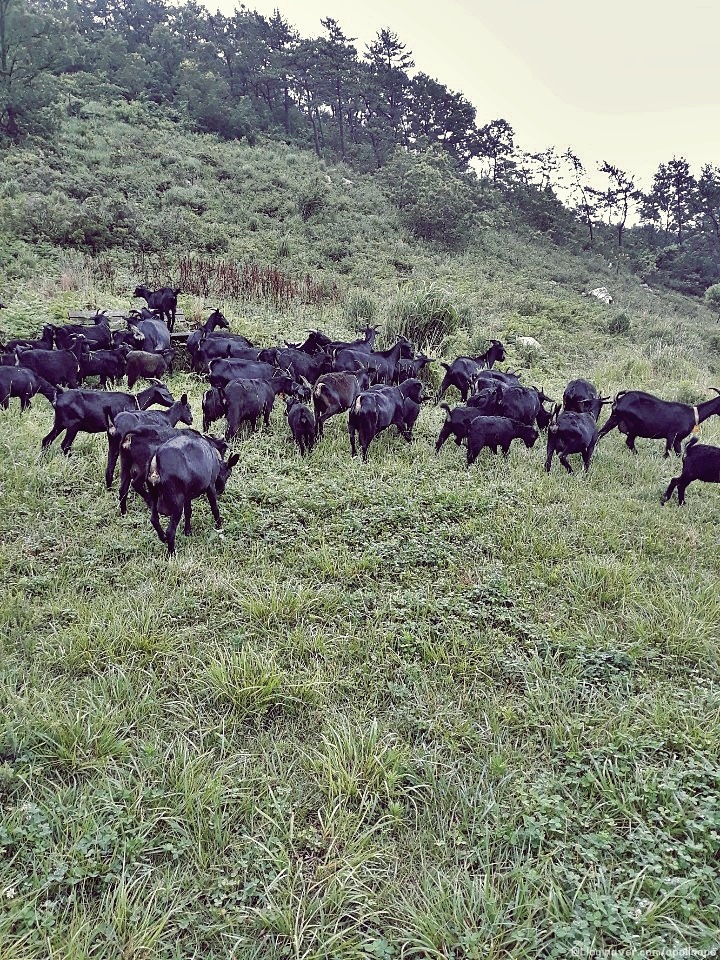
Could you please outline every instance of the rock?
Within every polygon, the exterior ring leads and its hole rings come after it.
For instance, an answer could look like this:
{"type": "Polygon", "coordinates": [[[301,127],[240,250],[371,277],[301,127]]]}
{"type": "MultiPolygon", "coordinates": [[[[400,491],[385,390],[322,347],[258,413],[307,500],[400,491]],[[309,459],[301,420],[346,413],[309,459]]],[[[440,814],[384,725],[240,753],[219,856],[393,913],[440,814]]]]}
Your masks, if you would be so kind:
{"type": "Polygon", "coordinates": [[[608,289],[609,288],[603,286],[589,291],[589,295],[594,297],[607,305],[613,304],[613,298],[608,289]]]}
{"type": "Polygon", "coordinates": [[[528,336],[518,336],[515,340],[515,347],[522,350],[532,352],[542,352],[543,350],[542,346],[535,338],[528,336]]]}

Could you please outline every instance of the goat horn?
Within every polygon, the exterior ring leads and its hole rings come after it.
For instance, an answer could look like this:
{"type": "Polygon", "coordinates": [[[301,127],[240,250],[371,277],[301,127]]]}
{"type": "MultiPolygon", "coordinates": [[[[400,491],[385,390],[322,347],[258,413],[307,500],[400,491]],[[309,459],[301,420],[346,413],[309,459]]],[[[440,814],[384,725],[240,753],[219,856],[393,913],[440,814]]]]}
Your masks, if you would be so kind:
{"type": "Polygon", "coordinates": [[[720,396],[720,389],[719,389],[716,387],[710,387],[710,391],[711,390],[719,394],[720,396]]]}

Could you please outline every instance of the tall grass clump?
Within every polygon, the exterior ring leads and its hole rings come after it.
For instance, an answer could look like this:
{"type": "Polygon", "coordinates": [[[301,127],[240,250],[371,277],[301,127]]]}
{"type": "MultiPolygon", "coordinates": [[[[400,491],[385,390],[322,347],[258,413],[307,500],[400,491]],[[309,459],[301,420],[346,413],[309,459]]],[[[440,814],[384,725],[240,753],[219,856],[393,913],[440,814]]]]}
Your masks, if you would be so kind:
{"type": "Polygon", "coordinates": [[[345,299],[344,308],[344,315],[350,322],[354,323],[360,321],[370,322],[374,319],[377,313],[377,304],[373,296],[365,291],[355,289],[349,291],[345,299]]]}
{"type": "Polygon", "coordinates": [[[415,290],[406,289],[398,290],[389,307],[386,325],[386,334],[389,340],[403,335],[428,351],[435,351],[440,349],[446,339],[456,333],[466,319],[465,312],[457,303],[456,296],[453,291],[432,281],[415,290]]]}

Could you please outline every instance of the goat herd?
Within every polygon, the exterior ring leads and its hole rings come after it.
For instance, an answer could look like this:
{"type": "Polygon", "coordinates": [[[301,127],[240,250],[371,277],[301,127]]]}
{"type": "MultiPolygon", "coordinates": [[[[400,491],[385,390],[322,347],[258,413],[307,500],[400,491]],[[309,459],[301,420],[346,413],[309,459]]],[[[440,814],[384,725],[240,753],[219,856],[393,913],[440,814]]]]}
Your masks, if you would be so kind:
{"type": "MultiPolygon", "coordinates": [[[[55,409],[54,426],[41,442],[44,450],[64,431],[61,450],[68,454],[78,433],[108,433],[107,487],[111,486],[120,459],[120,510],[125,515],[131,485],[150,507],[152,526],[173,554],[177,527],[184,513],[186,535],[190,533],[192,500],[206,495],[217,526],[221,525],[217,501],[239,456],[228,455],[228,441],[248,429],[255,431],[261,418],[267,426],[276,396],[283,395],[291,433],[303,456],[322,438],[326,420],[347,410],[351,455],[356,456],[358,441],[365,462],[370,444],[377,435],[393,424],[408,443],[426,395],[419,374],[432,361],[403,337],[387,350],[374,350],[378,327],[367,326],[353,342],[334,341],[320,331],[311,331],[304,343],[262,349],[240,335],[230,333],[227,320],[218,309],[186,341],[194,372],[209,376],[210,387],[203,396],[203,432],[176,429],[177,423],[192,424],[192,414],[186,393],[177,401],[159,380],[172,366],[171,334],[178,291],[168,288],[153,292],[139,286],[134,294],[145,298],[149,306],[126,317],[126,329],[112,332],[105,312],[98,312],[91,324],[46,325],[38,339],[15,339],[0,347],[0,404],[5,410],[14,396],[24,411],[36,393],[46,397],[55,409]],[[137,394],[107,390],[108,382],[117,383],[126,375],[130,390],[141,377],[151,384],[137,394]],[[224,439],[207,435],[212,423],[224,417],[227,424],[224,439]],[[97,376],[103,389],[83,389],[79,384],[87,377],[97,376]],[[161,526],[160,515],[170,518],[166,531],[161,526]]],[[[665,440],[665,456],[682,453],[680,444],[713,414],[720,414],[720,395],[696,406],[666,401],[639,391],[622,391],[610,402],[586,379],[573,380],[565,389],[562,402],[549,410],[544,405],[553,401],[540,389],[521,385],[518,374],[493,369],[506,358],[503,344],[494,339],[485,354],[459,357],[446,365],[437,400],[447,413],[435,446],[436,454],[452,434],[457,445],[466,442],[468,467],[485,447],[507,454],[513,440],[519,439],[530,449],[547,429],[546,471],[550,470],[554,454],[570,474],[569,455],[580,454],[587,472],[597,441],[617,426],[633,453],[637,436],[665,440]],[[442,399],[451,385],[461,393],[463,404],[451,409],[442,399]],[[612,402],[611,415],[600,431],[596,425],[603,406],[612,402]]],[[[682,473],[672,480],[661,501],[666,502],[677,487],[679,503],[684,503],[685,489],[694,479],[720,483],[720,448],[699,444],[694,435],[685,447],[682,473]]]]}

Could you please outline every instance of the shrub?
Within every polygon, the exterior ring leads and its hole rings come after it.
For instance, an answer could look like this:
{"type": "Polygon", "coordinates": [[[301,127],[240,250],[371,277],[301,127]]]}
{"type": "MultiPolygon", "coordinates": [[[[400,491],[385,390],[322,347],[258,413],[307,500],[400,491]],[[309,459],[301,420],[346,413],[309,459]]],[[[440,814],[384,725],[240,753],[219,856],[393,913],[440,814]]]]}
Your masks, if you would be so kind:
{"type": "Polygon", "coordinates": [[[720,313],[720,282],[709,287],[705,290],[704,297],[705,301],[711,309],[716,310],[720,313]]]}
{"type": "Polygon", "coordinates": [[[431,150],[421,154],[409,154],[399,150],[381,172],[384,188],[392,202],[397,206],[404,224],[419,239],[435,241],[449,248],[459,247],[467,240],[472,223],[472,215],[475,208],[473,195],[467,183],[457,172],[449,155],[441,150],[431,150]]]}
{"type": "Polygon", "coordinates": [[[610,319],[607,326],[608,333],[615,335],[622,335],[630,333],[631,325],[630,320],[626,313],[620,312],[610,319]]]}
{"type": "Polygon", "coordinates": [[[289,237],[286,235],[279,239],[276,251],[276,259],[280,260],[288,258],[291,256],[291,246],[289,237]]]}
{"type": "Polygon", "coordinates": [[[377,305],[375,300],[370,294],[365,291],[354,289],[349,291],[345,299],[344,310],[345,318],[352,322],[363,321],[371,322],[375,317],[377,312],[377,305]]]}
{"type": "Polygon", "coordinates": [[[433,283],[427,283],[418,290],[399,290],[389,307],[386,331],[388,336],[396,338],[402,335],[431,352],[438,350],[446,339],[455,333],[461,325],[462,319],[461,312],[456,305],[454,292],[433,283]]]}
{"type": "Polygon", "coordinates": [[[321,210],[325,204],[327,196],[327,185],[317,177],[303,187],[299,192],[297,199],[298,210],[303,220],[307,221],[321,210]]]}

